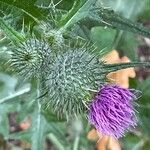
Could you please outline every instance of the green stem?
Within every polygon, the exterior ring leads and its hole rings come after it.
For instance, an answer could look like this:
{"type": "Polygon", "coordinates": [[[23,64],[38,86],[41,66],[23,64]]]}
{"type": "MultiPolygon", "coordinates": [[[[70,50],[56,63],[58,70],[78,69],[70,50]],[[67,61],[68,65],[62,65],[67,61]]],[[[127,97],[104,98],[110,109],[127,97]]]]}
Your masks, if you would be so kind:
{"type": "Polygon", "coordinates": [[[30,91],[30,87],[28,87],[22,90],[20,90],[4,98],[0,99],[0,104],[7,102],[13,98],[14,98],[21,95],[30,91]]]}
{"type": "Polygon", "coordinates": [[[39,97],[40,97],[40,79],[38,79],[37,82],[37,99],[38,109],[38,113],[41,114],[41,105],[39,97]]]}
{"type": "MultiPolygon", "coordinates": [[[[59,150],[65,150],[63,146],[62,145],[54,135],[55,134],[50,133],[48,136],[48,137],[51,141],[53,144],[54,142],[54,144],[57,148],[59,150]]],[[[40,97],[39,99],[40,95],[40,79],[38,79],[37,82],[37,96],[38,100],[37,98],[38,106],[38,113],[41,114],[41,108],[40,97]]]]}
{"type": "Polygon", "coordinates": [[[79,143],[79,139],[80,139],[79,135],[77,135],[74,142],[73,149],[74,150],[78,150],[79,143]]]}
{"type": "Polygon", "coordinates": [[[48,137],[53,144],[54,144],[57,149],[58,150],[65,150],[65,148],[63,146],[55,136],[54,134],[50,133],[48,136],[48,137]]]}

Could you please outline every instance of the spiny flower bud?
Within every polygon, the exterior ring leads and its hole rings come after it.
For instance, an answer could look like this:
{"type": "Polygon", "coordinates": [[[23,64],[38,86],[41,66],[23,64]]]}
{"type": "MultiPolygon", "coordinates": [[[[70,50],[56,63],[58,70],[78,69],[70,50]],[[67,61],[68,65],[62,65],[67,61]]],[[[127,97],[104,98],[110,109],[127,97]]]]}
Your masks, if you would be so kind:
{"type": "Polygon", "coordinates": [[[32,77],[36,77],[42,75],[40,74],[46,71],[45,69],[48,65],[50,62],[50,55],[51,50],[49,46],[45,41],[41,40],[42,41],[35,39],[30,39],[20,45],[20,47],[16,47],[12,52],[11,65],[18,73],[26,78],[32,77]]]}
{"type": "Polygon", "coordinates": [[[100,63],[96,57],[92,54],[85,48],[81,48],[83,49],[73,49],[58,56],[52,65],[51,71],[48,77],[47,83],[48,89],[48,94],[49,100],[47,104],[48,105],[52,107],[55,111],[61,115],[64,114],[68,115],[82,113],[87,109],[86,104],[92,97],[91,91],[94,91],[98,89],[99,85],[105,81],[105,76],[104,72],[103,63],[100,63]]]}
{"type": "Polygon", "coordinates": [[[64,39],[61,32],[58,30],[51,30],[47,32],[45,32],[45,35],[48,41],[51,45],[52,46],[62,47],[63,43],[64,43],[64,39]]]}
{"type": "Polygon", "coordinates": [[[131,129],[131,128],[136,126],[136,118],[134,108],[134,100],[137,99],[137,98],[133,90],[123,88],[119,86],[115,85],[104,85],[99,91],[91,103],[89,110],[89,120],[96,128],[99,132],[105,135],[109,135],[114,137],[117,138],[121,137],[126,131],[131,129]]]}
{"type": "Polygon", "coordinates": [[[42,22],[41,22],[40,26],[40,30],[42,30],[42,33],[44,37],[53,48],[60,48],[64,45],[64,41],[65,41],[62,33],[59,29],[55,28],[50,24],[42,22]]]}

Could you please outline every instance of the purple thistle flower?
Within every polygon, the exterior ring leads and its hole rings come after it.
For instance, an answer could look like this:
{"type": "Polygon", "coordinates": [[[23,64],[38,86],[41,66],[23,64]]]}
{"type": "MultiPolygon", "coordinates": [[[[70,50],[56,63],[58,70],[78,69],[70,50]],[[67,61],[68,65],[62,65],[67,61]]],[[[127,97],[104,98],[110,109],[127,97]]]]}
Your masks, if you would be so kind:
{"type": "Polygon", "coordinates": [[[94,125],[99,132],[105,135],[109,135],[114,137],[117,138],[121,137],[126,131],[131,129],[131,128],[136,126],[136,122],[137,122],[133,105],[135,99],[138,99],[133,91],[133,90],[123,88],[117,85],[104,85],[97,94],[94,99],[91,103],[89,113],[89,119],[90,123],[94,125]]]}

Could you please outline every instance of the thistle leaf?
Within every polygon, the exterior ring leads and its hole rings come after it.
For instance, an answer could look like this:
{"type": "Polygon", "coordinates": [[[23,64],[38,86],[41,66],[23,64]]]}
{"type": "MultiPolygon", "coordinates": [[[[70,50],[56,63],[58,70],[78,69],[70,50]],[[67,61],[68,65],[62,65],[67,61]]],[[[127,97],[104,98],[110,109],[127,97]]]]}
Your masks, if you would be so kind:
{"type": "Polygon", "coordinates": [[[134,67],[149,67],[150,66],[150,62],[129,62],[131,63],[126,63],[112,64],[104,64],[105,71],[108,73],[123,69],[134,67]]]}
{"type": "Polygon", "coordinates": [[[17,81],[17,79],[8,75],[9,74],[4,74],[0,73],[0,115],[0,133],[5,137],[3,138],[8,139],[9,133],[10,135],[9,128],[9,123],[8,114],[12,112],[17,111],[18,106],[20,106],[20,104],[16,96],[20,96],[24,94],[24,85],[16,91],[17,81]],[[13,100],[17,99],[17,103],[13,100]],[[3,104],[2,102],[3,100],[3,104]],[[4,84],[1,84],[2,83],[4,84]],[[17,92],[18,91],[20,92],[17,92]]]}
{"type": "Polygon", "coordinates": [[[9,38],[13,41],[14,44],[19,45],[21,41],[22,43],[24,41],[24,39],[23,35],[18,32],[14,29],[8,25],[7,24],[0,16],[0,27],[5,33],[8,37],[9,38]]]}
{"type": "Polygon", "coordinates": [[[14,0],[16,1],[12,0],[0,0],[0,4],[2,5],[5,4],[13,8],[19,9],[20,11],[24,13],[35,21],[38,22],[39,18],[40,19],[46,20],[46,16],[39,7],[37,7],[34,3],[37,1],[33,0],[14,0]]]}
{"type": "Polygon", "coordinates": [[[10,23],[8,24],[14,27],[18,27],[18,25],[19,21],[22,19],[24,13],[18,9],[17,9],[14,7],[12,7],[4,3],[2,5],[0,1],[0,16],[8,23],[10,23]]]}
{"type": "MultiPolygon", "coordinates": [[[[19,116],[23,114],[25,112],[21,111],[25,109],[25,111],[26,111],[24,115],[26,115],[23,117],[30,117],[31,121],[32,119],[30,127],[28,129],[18,132],[13,133],[8,136],[11,139],[24,140],[31,143],[31,149],[34,150],[43,150],[45,146],[45,142],[47,134],[49,134],[49,133],[57,138],[58,137],[60,138],[58,142],[60,143],[61,138],[60,137],[62,137],[64,144],[65,142],[64,136],[60,130],[60,125],[61,127],[65,124],[61,123],[63,122],[59,123],[58,120],[56,122],[56,115],[55,117],[55,121],[54,118],[52,118],[50,120],[50,115],[48,122],[47,120],[42,114],[42,109],[41,105],[39,101],[39,99],[38,99],[31,104],[33,105],[29,105],[29,101],[27,105],[26,103],[25,106],[21,106],[20,113],[19,111],[19,116]]],[[[31,100],[32,99],[28,100],[31,101],[31,100]]]]}
{"type": "Polygon", "coordinates": [[[94,6],[97,0],[76,0],[72,8],[68,13],[68,14],[63,17],[60,21],[59,26],[63,28],[60,30],[65,30],[69,27],[73,25],[84,18],[85,18],[89,15],[93,8],[93,4],[94,6]]]}
{"type": "Polygon", "coordinates": [[[122,30],[131,32],[137,34],[145,36],[150,38],[150,29],[146,28],[143,26],[142,25],[142,24],[132,22],[131,20],[127,19],[126,18],[119,15],[114,12],[114,11],[106,9],[100,8],[99,11],[99,15],[102,20],[99,21],[103,22],[110,27],[116,28],[122,30]]]}
{"type": "Polygon", "coordinates": [[[135,23],[128,19],[126,19],[126,18],[119,15],[112,10],[106,9],[102,8],[104,7],[98,7],[97,5],[97,8],[94,8],[98,11],[95,11],[95,17],[90,16],[85,20],[82,21],[81,24],[85,24],[90,28],[94,27],[95,26],[100,26],[100,25],[121,30],[130,32],[144,36],[149,37],[150,37],[150,30],[142,25],[143,24],[137,23],[135,23]]]}

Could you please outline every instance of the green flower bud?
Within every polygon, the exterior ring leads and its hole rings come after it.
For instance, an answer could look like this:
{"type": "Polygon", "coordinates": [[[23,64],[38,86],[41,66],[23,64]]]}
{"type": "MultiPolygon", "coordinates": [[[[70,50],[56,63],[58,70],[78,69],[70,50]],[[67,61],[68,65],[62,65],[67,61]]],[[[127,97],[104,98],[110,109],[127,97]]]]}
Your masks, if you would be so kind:
{"type": "Polygon", "coordinates": [[[91,100],[92,96],[92,92],[90,91],[94,91],[97,90],[102,83],[105,82],[105,73],[101,73],[101,72],[105,72],[103,67],[103,63],[100,63],[96,57],[92,54],[85,48],[81,49],[73,49],[66,52],[61,55],[59,55],[53,63],[52,66],[51,71],[46,82],[46,84],[48,88],[48,97],[47,106],[51,106],[59,115],[66,114],[66,115],[82,113],[87,109],[86,104],[87,102],[91,100]]]}
{"type": "Polygon", "coordinates": [[[42,41],[35,39],[30,39],[20,45],[20,47],[15,47],[13,51],[12,52],[11,65],[18,73],[26,78],[34,77],[38,77],[39,76],[43,73],[47,71],[47,67],[50,63],[51,59],[50,60],[51,53],[50,55],[51,49],[47,43],[45,41],[41,40],[42,41]]]}

